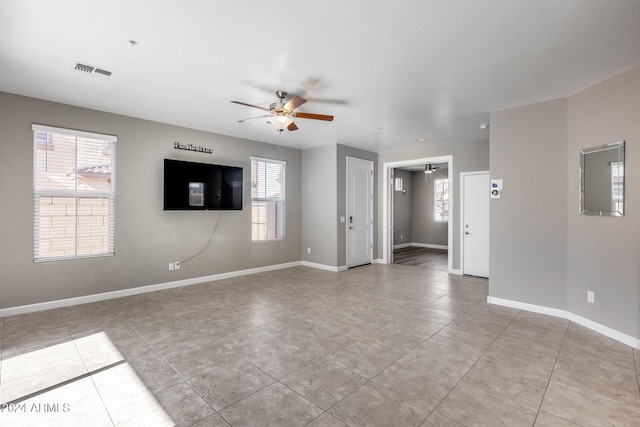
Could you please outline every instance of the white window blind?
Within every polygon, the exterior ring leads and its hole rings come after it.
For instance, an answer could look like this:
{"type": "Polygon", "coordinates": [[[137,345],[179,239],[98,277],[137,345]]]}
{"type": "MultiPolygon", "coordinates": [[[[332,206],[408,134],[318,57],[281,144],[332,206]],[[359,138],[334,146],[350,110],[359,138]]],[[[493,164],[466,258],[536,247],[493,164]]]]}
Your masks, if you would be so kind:
{"type": "Polygon", "coordinates": [[[449,196],[448,179],[434,179],[434,221],[448,221],[449,201],[449,196]]]}
{"type": "Polygon", "coordinates": [[[44,126],[32,125],[34,136],[34,261],[44,261],[114,255],[115,213],[115,150],[117,137],[113,136],[44,126]]]}
{"type": "Polygon", "coordinates": [[[281,161],[251,157],[251,186],[252,208],[252,227],[251,234],[253,241],[283,240],[285,233],[284,225],[285,197],[285,169],[286,163],[281,161]]]}

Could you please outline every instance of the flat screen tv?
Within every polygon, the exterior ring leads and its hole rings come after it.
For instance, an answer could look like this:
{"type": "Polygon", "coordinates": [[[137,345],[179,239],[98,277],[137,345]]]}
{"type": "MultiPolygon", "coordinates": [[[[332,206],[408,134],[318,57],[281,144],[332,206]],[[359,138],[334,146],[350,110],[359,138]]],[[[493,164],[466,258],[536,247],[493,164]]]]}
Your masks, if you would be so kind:
{"type": "Polygon", "coordinates": [[[243,167],[238,167],[199,163],[168,159],[164,159],[164,210],[242,210],[243,184],[243,167]]]}

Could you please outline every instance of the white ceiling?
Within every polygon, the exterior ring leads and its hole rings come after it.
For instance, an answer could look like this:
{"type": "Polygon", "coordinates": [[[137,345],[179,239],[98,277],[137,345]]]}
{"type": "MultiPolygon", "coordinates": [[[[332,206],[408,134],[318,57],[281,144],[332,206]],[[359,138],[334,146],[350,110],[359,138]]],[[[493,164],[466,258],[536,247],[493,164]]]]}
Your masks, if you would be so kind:
{"type": "Polygon", "coordinates": [[[561,0],[333,0],[313,1],[287,0],[184,1],[168,0],[56,0],[1,0],[0,5],[0,90],[19,94],[265,142],[301,148],[337,143],[378,151],[394,147],[462,141],[487,138],[490,130],[479,130],[478,123],[488,120],[491,111],[567,96],[640,64],[640,0],[561,0]],[[276,100],[274,91],[280,89],[303,96],[310,101],[298,110],[335,116],[333,123],[296,119],[299,130],[280,134],[261,120],[240,124],[239,119],[260,115],[261,111],[229,103],[232,99],[265,106],[276,100]],[[115,72],[109,81],[70,70],[74,60],[115,72]],[[140,44],[131,48],[128,40],[135,39],[140,44]]]}

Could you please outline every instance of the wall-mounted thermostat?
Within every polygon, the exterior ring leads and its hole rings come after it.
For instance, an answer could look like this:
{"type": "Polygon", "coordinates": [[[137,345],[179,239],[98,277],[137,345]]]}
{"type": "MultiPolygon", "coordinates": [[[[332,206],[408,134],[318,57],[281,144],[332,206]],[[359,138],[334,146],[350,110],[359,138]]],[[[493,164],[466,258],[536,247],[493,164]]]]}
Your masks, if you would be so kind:
{"type": "Polygon", "coordinates": [[[501,179],[491,179],[490,182],[491,188],[490,190],[491,198],[500,198],[501,193],[503,186],[503,180],[501,179]]]}

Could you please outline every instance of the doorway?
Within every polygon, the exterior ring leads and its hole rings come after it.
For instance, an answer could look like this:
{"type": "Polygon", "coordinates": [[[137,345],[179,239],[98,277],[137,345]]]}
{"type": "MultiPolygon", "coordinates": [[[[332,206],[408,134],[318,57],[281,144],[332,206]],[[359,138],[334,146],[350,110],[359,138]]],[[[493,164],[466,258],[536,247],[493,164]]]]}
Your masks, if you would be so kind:
{"type": "MultiPolygon", "coordinates": [[[[394,239],[394,198],[407,197],[408,191],[403,195],[401,187],[396,192],[395,181],[398,170],[412,170],[423,175],[427,164],[434,165],[441,164],[441,172],[447,171],[444,177],[449,188],[453,188],[453,159],[451,155],[446,156],[432,157],[385,163],[383,167],[383,231],[382,235],[383,245],[382,259],[384,263],[393,263],[394,239]]],[[[448,217],[446,223],[446,244],[420,244],[420,242],[412,242],[409,238],[407,243],[399,245],[406,245],[416,252],[416,257],[421,256],[418,252],[422,252],[434,262],[438,257],[440,261],[439,269],[448,273],[460,274],[459,270],[454,270],[452,253],[454,249],[453,239],[454,217],[448,217]],[[443,254],[446,249],[446,265],[444,261],[443,254]]],[[[453,212],[452,208],[455,201],[450,197],[447,201],[448,212],[453,212]]],[[[426,181],[430,187],[435,184],[432,178],[426,181]]],[[[398,235],[394,246],[398,249],[398,235]]],[[[417,257],[414,262],[420,262],[417,257]]],[[[408,254],[410,258],[414,254],[408,254]]]]}
{"type": "Polygon", "coordinates": [[[463,274],[489,278],[489,242],[490,180],[488,171],[480,171],[461,173],[461,234],[461,269],[463,274]]]}
{"type": "Polygon", "coordinates": [[[406,265],[444,272],[448,272],[448,229],[449,225],[448,210],[449,191],[448,186],[448,162],[442,162],[398,168],[394,168],[393,215],[393,227],[392,231],[393,251],[392,263],[406,265]]]}
{"type": "Polygon", "coordinates": [[[375,164],[371,161],[347,156],[346,160],[347,174],[347,219],[346,223],[347,231],[347,268],[349,268],[372,263],[373,259],[373,169],[375,164]]]}

